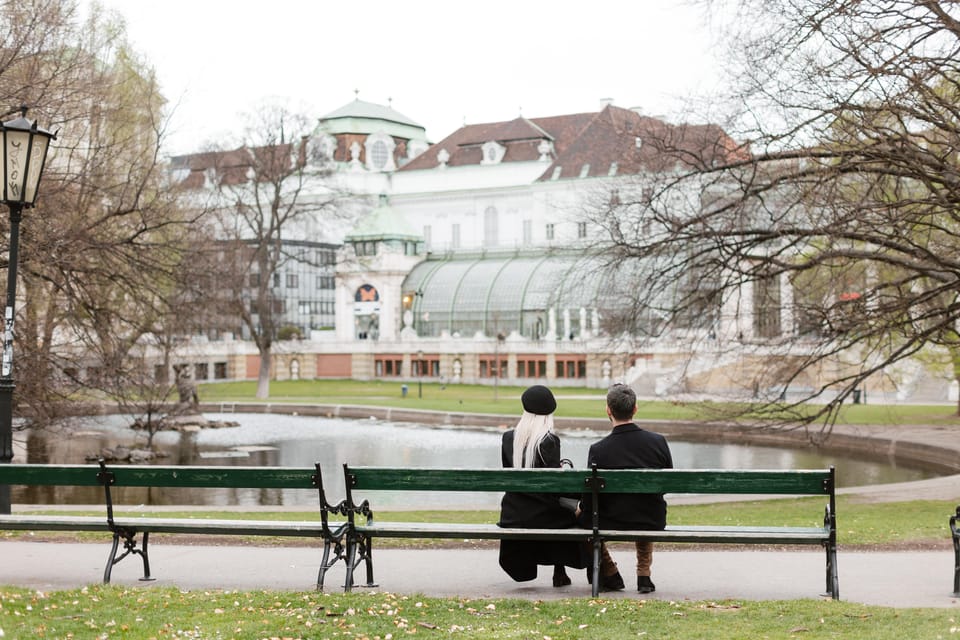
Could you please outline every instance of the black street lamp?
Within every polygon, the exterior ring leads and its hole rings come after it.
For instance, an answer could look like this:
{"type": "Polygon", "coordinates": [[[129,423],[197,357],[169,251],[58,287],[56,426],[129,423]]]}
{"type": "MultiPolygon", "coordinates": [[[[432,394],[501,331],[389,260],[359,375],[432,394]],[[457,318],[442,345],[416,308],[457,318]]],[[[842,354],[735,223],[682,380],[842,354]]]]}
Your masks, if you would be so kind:
{"type": "MultiPolygon", "coordinates": [[[[7,278],[7,296],[4,314],[4,328],[2,358],[0,362],[0,463],[9,463],[13,460],[12,426],[13,394],[15,386],[13,375],[13,350],[19,233],[19,227],[23,209],[34,205],[50,141],[56,138],[56,134],[39,128],[35,121],[26,120],[27,106],[4,115],[11,115],[20,110],[20,117],[0,124],[0,163],[3,173],[3,185],[0,201],[9,208],[10,232],[7,278]]],[[[0,486],[0,513],[9,514],[11,510],[9,486],[0,486]]]]}

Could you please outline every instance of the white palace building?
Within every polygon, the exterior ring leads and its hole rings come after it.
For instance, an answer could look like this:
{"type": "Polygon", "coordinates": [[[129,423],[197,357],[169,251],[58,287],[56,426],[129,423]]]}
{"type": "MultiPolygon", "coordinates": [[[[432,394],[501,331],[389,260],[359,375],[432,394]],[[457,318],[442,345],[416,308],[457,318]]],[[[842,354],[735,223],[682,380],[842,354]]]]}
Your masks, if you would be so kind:
{"type": "MultiPolygon", "coordinates": [[[[712,321],[686,330],[710,334],[710,340],[659,339],[642,343],[619,336],[606,324],[602,300],[615,301],[617,294],[592,265],[587,249],[600,232],[584,217],[584,206],[599,193],[611,193],[619,182],[635,185],[646,176],[678,170],[674,157],[665,158],[654,141],[668,139],[696,154],[733,152],[737,145],[714,125],[676,125],[607,103],[595,112],[466,125],[431,145],[422,126],[391,108],[357,99],[319,119],[313,143],[332,157],[339,186],[364,198],[364,210],[345,227],[315,225],[294,241],[317,253],[323,266],[300,266],[296,277],[277,278],[276,295],[284,299],[285,320],[302,338],[274,342],[274,379],[341,378],[462,383],[605,387],[613,381],[627,381],[645,396],[687,391],[726,394],[748,390],[756,366],[723,343],[728,335],[743,343],[772,326],[781,331],[793,331],[788,311],[776,309],[776,322],[755,318],[750,291],[726,305],[712,321]]],[[[179,358],[200,379],[256,379],[260,360],[255,347],[239,333],[225,338],[196,340],[179,358]]],[[[204,167],[192,155],[174,158],[174,171],[202,189],[204,167]]]]}

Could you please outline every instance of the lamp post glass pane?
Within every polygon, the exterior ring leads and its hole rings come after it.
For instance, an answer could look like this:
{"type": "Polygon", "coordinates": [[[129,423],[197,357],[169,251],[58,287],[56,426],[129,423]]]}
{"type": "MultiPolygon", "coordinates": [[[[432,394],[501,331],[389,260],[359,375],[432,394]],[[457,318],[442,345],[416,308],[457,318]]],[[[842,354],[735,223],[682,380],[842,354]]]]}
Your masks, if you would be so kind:
{"type": "Polygon", "coordinates": [[[25,188],[25,202],[32,203],[36,200],[37,191],[50,139],[42,135],[36,135],[33,139],[25,188]]]}
{"type": "Polygon", "coordinates": [[[4,131],[5,149],[5,176],[4,185],[5,189],[4,198],[7,202],[24,202],[24,183],[28,161],[29,132],[8,129],[4,131]]]}

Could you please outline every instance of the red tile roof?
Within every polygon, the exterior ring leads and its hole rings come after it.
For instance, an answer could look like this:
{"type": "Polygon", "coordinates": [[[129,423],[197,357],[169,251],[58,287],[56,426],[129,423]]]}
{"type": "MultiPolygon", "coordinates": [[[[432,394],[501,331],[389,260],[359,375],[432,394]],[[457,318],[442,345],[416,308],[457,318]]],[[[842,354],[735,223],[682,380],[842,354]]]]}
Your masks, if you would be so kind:
{"type": "Polygon", "coordinates": [[[482,159],[481,145],[488,142],[496,142],[507,149],[501,162],[534,161],[540,158],[539,146],[545,139],[553,144],[552,162],[547,163],[539,181],[551,180],[558,166],[558,179],[578,178],[587,164],[589,176],[606,176],[610,174],[612,164],[616,162],[616,175],[627,175],[650,171],[663,171],[678,166],[688,168],[707,166],[728,161],[743,154],[743,150],[716,125],[674,125],[621,108],[610,105],[598,112],[529,119],[521,118],[505,122],[466,125],[434,145],[399,171],[413,171],[435,168],[440,164],[437,157],[442,149],[449,154],[448,166],[478,165],[482,159]]]}

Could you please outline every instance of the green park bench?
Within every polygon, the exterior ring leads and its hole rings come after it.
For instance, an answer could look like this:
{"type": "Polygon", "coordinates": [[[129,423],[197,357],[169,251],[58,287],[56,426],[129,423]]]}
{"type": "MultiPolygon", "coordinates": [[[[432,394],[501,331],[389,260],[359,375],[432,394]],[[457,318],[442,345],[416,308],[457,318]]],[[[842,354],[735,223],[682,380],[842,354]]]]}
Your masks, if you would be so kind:
{"type": "Polygon", "coordinates": [[[103,583],[110,583],[113,566],[129,555],[140,555],[143,565],[143,580],[151,580],[148,543],[150,533],[206,535],[275,536],[316,538],[323,541],[324,549],[317,581],[318,588],[322,590],[325,573],[342,557],[346,522],[329,522],[328,515],[345,515],[343,504],[331,505],[325,495],[319,466],[298,468],[285,467],[116,465],[108,467],[103,461],[91,465],[0,464],[0,485],[47,486],[94,486],[103,488],[105,516],[0,514],[0,530],[107,532],[112,534],[112,544],[103,575],[103,583]],[[147,517],[131,516],[117,517],[114,513],[115,491],[138,487],[165,489],[297,489],[310,490],[318,494],[320,516],[318,520],[301,521],[147,517]]]}
{"type": "Polygon", "coordinates": [[[366,572],[366,586],[374,587],[372,542],[374,538],[507,539],[592,541],[593,546],[593,595],[598,596],[600,544],[604,541],[653,541],[658,542],[739,545],[821,545],[826,553],[826,592],[838,600],[835,472],[833,468],[822,470],[652,470],[472,469],[354,467],[344,464],[347,522],[345,557],[346,569],[345,590],[354,588],[354,572],[363,562],[366,572]],[[375,519],[368,492],[410,492],[410,506],[416,506],[419,498],[430,492],[539,492],[573,495],[591,492],[596,506],[600,495],[610,493],[820,495],[828,497],[822,527],[679,525],[668,525],[664,531],[599,529],[597,512],[592,513],[592,528],[550,529],[501,528],[494,524],[419,522],[382,522],[375,519]]]}

